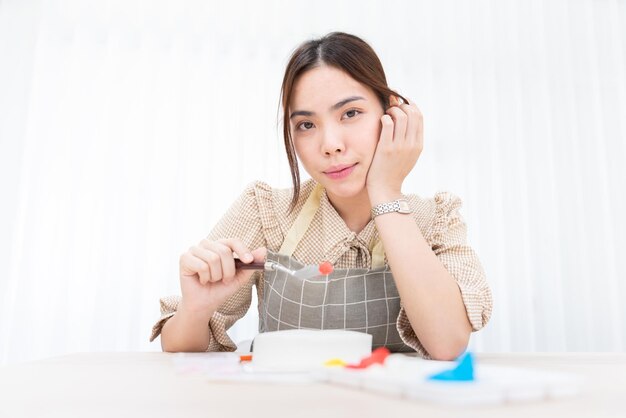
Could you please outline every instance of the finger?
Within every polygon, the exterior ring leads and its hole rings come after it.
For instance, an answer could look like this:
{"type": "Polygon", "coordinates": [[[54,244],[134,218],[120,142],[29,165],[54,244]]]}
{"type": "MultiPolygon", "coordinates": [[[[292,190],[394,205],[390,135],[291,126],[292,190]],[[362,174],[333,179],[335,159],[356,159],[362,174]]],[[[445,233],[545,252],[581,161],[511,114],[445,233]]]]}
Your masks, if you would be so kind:
{"type": "Polygon", "coordinates": [[[228,238],[211,242],[207,244],[208,249],[217,253],[221,257],[222,279],[235,277],[237,270],[236,272],[234,252],[246,265],[254,260],[254,257],[242,240],[235,238],[228,238]]]}
{"type": "Polygon", "coordinates": [[[200,242],[202,247],[217,254],[220,258],[221,268],[221,278],[234,276],[236,272],[234,260],[232,244],[230,243],[231,239],[222,239],[215,241],[205,239],[200,242]]]}
{"type": "MultiPolygon", "coordinates": [[[[251,252],[254,260],[252,261],[263,263],[267,260],[267,247],[259,247],[251,252]]],[[[240,286],[247,282],[253,274],[253,270],[246,271],[244,270],[245,273],[239,274],[235,277],[238,281],[240,286]]]]}
{"type": "Polygon", "coordinates": [[[384,114],[381,118],[381,122],[382,126],[380,135],[379,142],[384,144],[387,143],[391,143],[393,139],[394,123],[392,118],[388,114],[384,114]]]}
{"type": "Polygon", "coordinates": [[[199,242],[198,246],[205,248],[209,248],[208,247],[213,240],[207,239],[209,238],[204,238],[199,242]]]}
{"type": "Polygon", "coordinates": [[[388,108],[386,112],[393,119],[394,125],[393,140],[394,142],[398,141],[401,142],[405,141],[406,137],[407,123],[408,116],[399,106],[393,106],[388,108]]]}
{"type": "Polygon", "coordinates": [[[198,275],[198,278],[201,284],[207,283],[209,279],[209,268],[207,263],[201,259],[195,256],[189,251],[180,256],[180,261],[181,273],[186,276],[198,275]]]}
{"type": "Polygon", "coordinates": [[[414,104],[403,104],[399,107],[408,115],[406,133],[408,139],[415,142],[421,140],[422,119],[422,115],[418,107],[414,104]]]}
{"type": "MultiPolygon", "coordinates": [[[[209,273],[208,282],[215,282],[221,280],[223,276],[222,269],[222,263],[220,255],[214,251],[209,249],[197,246],[195,246],[190,249],[191,254],[201,259],[208,265],[209,273]]],[[[202,283],[205,284],[206,282],[202,283]]]]}
{"type": "Polygon", "coordinates": [[[411,102],[406,98],[402,99],[398,96],[390,95],[390,101],[389,99],[390,106],[393,106],[400,107],[404,105],[409,105],[413,102],[411,102]]]}
{"type": "Polygon", "coordinates": [[[236,253],[237,257],[243,262],[247,264],[255,260],[254,258],[245,244],[240,239],[234,238],[230,238],[226,239],[220,239],[214,244],[223,246],[222,260],[223,278],[233,278],[237,273],[235,262],[234,253],[236,253]]]}
{"type": "Polygon", "coordinates": [[[230,277],[226,277],[225,275],[222,279],[222,283],[225,285],[228,285],[235,280],[236,280],[236,276],[230,277]]]}
{"type": "Polygon", "coordinates": [[[228,239],[221,239],[217,241],[220,242],[228,246],[233,251],[237,254],[238,258],[242,260],[245,264],[254,261],[254,257],[251,253],[249,249],[242,240],[235,238],[230,238],[228,239]]]}
{"type": "Polygon", "coordinates": [[[267,257],[267,248],[265,247],[260,247],[251,252],[253,256],[255,262],[265,262],[267,257]]]}

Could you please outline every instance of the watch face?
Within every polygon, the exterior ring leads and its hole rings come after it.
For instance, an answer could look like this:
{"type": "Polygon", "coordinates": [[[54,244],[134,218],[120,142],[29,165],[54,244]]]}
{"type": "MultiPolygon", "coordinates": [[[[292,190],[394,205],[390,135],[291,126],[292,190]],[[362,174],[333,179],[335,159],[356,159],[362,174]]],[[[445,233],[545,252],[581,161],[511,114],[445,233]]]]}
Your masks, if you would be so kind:
{"type": "Polygon", "coordinates": [[[410,209],[409,205],[407,201],[402,200],[398,202],[400,207],[400,212],[406,213],[410,213],[410,209]]]}

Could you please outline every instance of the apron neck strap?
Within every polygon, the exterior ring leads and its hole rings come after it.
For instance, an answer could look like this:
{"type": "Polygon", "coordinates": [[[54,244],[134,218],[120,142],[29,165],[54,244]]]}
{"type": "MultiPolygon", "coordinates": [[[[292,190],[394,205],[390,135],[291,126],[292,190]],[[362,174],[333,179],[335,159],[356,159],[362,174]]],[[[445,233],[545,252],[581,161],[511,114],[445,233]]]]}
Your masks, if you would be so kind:
{"type": "Polygon", "coordinates": [[[291,256],[295,250],[295,249],[307,230],[320,204],[321,195],[323,191],[323,187],[319,184],[317,184],[313,191],[312,191],[296,219],[287,234],[279,251],[280,254],[291,256]]]}
{"type": "MultiPolygon", "coordinates": [[[[324,190],[322,186],[318,183],[314,188],[287,234],[279,251],[280,254],[291,256],[299,243],[308,229],[317,211],[320,206],[321,196],[324,190]]],[[[370,248],[372,256],[372,268],[379,268],[384,266],[384,248],[381,240],[377,240],[373,243],[373,248],[370,248]]]]}

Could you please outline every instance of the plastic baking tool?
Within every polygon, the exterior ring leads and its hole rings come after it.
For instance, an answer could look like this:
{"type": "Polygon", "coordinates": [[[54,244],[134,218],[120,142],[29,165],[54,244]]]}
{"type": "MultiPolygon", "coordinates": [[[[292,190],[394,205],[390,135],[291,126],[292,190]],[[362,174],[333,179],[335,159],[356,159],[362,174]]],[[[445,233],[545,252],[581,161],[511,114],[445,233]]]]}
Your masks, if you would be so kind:
{"type": "Polygon", "coordinates": [[[384,365],[385,359],[389,356],[390,352],[386,347],[379,347],[373,351],[371,355],[362,359],[359,364],[349,364],[344,367],[351,369],[362,369],[367,368],[374,364],[384,365]]]}
{"type": "Polygon", "coordinates": [[[458,358],[456,366],[454,368],[437,373],[430,376],[428,380],[451,381],[474,381],[474,370],[473,357],[470,352],[467,352],[458,358]]]}

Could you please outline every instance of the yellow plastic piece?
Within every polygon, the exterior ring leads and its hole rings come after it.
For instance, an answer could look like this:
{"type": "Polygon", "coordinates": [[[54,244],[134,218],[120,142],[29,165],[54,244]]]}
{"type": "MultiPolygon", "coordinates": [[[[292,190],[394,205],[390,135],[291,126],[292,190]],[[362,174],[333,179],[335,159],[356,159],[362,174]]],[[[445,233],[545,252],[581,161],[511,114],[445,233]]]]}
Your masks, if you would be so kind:
{"type": "Polygon", "coordinates": [[[347,363],[342,360],[338,358],[334,358],[325,362],[324,365],[326,367],[343,367],[347,365],[347,363]]]}

